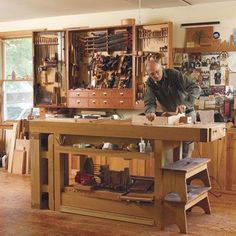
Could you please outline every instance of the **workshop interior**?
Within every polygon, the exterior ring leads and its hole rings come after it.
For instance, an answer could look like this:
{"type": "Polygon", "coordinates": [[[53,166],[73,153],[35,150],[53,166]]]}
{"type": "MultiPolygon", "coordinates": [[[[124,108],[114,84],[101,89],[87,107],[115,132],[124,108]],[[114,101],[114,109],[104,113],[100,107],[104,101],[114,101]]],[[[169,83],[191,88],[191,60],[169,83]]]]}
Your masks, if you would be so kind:
{"type": "Polygon", "coordinates": [[[0,19],[0,91],[0,184],[1,208],[0,235],[61,235],[108,236],[182,235],[236,235],[236,83],[236,1],[228,0],[207,1],[199,0],[87,0],[67,1],[63,0],[39,1],[19,0],[3,1],[1,3],[2,12],[0,19]]]}

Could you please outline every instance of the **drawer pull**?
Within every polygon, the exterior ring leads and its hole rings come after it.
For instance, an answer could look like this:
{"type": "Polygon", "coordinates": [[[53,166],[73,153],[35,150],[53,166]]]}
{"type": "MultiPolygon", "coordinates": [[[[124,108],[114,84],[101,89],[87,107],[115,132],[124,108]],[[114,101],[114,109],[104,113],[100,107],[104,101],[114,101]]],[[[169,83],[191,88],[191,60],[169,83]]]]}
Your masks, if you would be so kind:
{"type": "Polygon", "coordinates": [[[94,104],[97,102],[94,100],[91,102],[94,104]]]}
{"type": "Polygon", "coordinates": [[[122,92],[120,92],[120,95],[123,96],[125,94],[122,92]]]}
{"type": "Polygon", "coordinates": [[[102,102],[105,104],[107,104],[107,101],[105,100],[102,102]]]}
{"type": "Polygon", "coordinates": [[[124,100],[123,102],[121,99],[120,104],[124,104],[124,100]]]}
{"type": "Polygon", "coordinates": [[[105,96],[107,96],[107,93],[105,92],[102,94],[105,96]]]}
{"type": "Polygon", "coordinates": [[[80,104],[80,100],[77,100],[77,104],[80,104]]]}
{"type": "Polygon", "coordinates": [[[80,93],[78,92],[75,94],[78,96],[80,96],[80,93]]]}
{"type": "Polygon", "coordinates": [[[91,94],[94,96],[97,94],[94,92],[91,94]]]}

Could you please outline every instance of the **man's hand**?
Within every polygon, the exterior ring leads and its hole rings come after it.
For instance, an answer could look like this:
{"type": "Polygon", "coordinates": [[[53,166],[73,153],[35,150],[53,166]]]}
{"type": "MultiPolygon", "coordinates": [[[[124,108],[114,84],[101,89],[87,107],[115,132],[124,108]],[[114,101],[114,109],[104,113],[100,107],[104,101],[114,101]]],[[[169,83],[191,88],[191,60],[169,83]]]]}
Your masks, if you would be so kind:
{"type": "Polygon", "coordinates": [[[186,106],[184,105],[179,105],[178,107],[177,105],[176,112],[177,113],[184,113],[186,109],[186,106]]]}
{"type": "Polygon", "coordinates": [[[146,117],[151,123],[155,118],[156,117],[155,113],[146,113],[146,117]]]}

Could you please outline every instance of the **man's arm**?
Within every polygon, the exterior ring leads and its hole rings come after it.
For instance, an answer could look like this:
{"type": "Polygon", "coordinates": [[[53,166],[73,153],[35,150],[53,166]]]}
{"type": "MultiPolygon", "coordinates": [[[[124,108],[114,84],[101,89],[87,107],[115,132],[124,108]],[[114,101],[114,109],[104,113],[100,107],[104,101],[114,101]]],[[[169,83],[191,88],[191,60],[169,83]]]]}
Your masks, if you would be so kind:
{"type": "Polygon", "coordinates": [[[146,84],[146,92],[144,97],[145,113],[145,114],[150,113],[155,113],[156,109],[156,97],[152,90],[148,84],[146,84]]]}
{"type": "Polygon", "coordinates": [[[194,80],[189,77],[179,72],[179,79],[178,77],[181,86],[183,90],[186,94],[185,104],[188,107],[193,107],[195,99],[197,99],[200,95],[201,89],[199,85],[198,86],[194,80]]]}

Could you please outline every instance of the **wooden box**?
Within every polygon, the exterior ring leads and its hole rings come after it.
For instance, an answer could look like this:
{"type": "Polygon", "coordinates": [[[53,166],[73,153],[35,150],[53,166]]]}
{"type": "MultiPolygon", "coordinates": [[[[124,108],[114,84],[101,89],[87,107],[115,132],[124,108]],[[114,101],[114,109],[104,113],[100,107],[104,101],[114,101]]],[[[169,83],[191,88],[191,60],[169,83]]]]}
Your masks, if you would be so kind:
{"type": "Polygon", "coordinates": [[[139,125],[172,125],[179,122],[180,117],[186,116],[185,115],[184,113],[180,114],[179,112],[179,114],[168,112],[167,114],[166,112],[161,114],[164,114],[162,115],[158,113],[155,118],[152,122],[148,121],[144,113],[137,115],[133,115],[132,118],[132,124],[139,125]]]}
{"type": "Polygon", "coordinates": [[[202,27],[195,27],[187,28],[186,31],[186,47],[191,47],[189,46],[196,47],[210,45],[212,45],[211,44],[213,37],[213,26],[204,27],[206,26],[202,27]]]}

